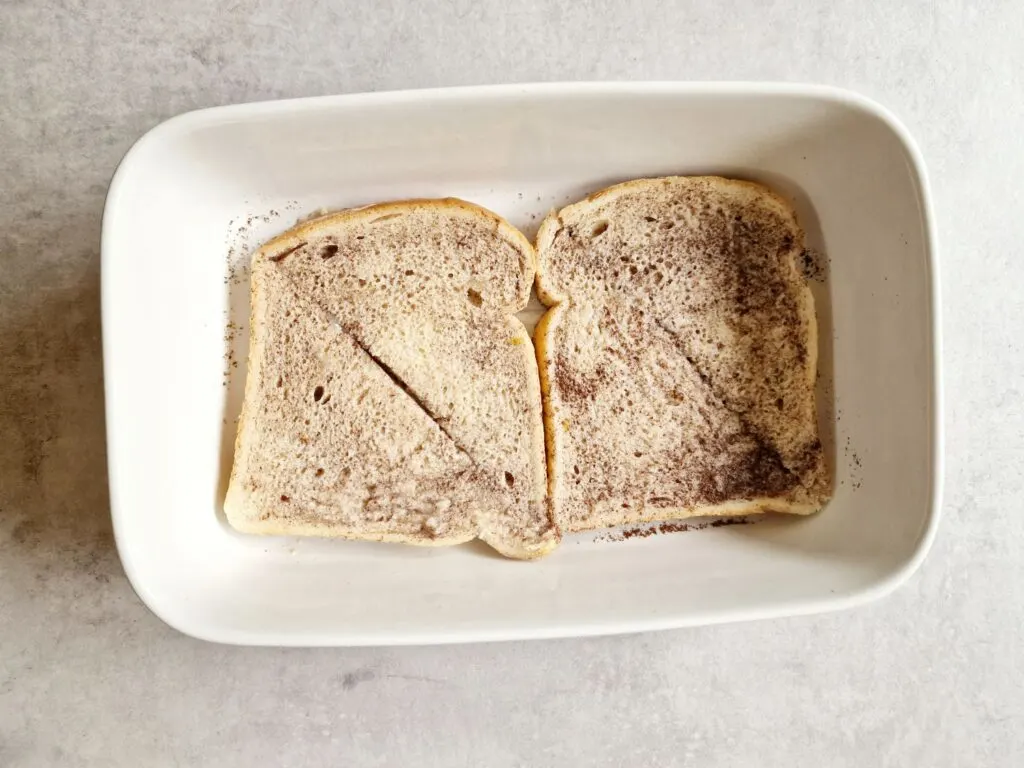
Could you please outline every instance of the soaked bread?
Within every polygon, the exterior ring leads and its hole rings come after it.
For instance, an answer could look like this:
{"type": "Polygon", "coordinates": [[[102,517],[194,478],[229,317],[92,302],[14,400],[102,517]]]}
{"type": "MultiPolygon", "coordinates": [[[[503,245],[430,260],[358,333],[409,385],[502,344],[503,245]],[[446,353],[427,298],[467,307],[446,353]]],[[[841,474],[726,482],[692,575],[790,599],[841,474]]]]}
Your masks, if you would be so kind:
{"type": "Polygon", "coordinates": [[[304,223],[260,248],[253,261],[251,345],[245,401],[237,438],[235,462],[225,508],[230,523],[240,530],[261,533],[324,535],[431,545],[454,544],[478,537],[509,557],[532,558],[549,552],[560,540],[547,501],[539,379],[531,339],[514,315],[527,304],[535,270],[534,248],[519,232],[491,212],[459,200],[423,200],[384,204],[332,214],[304,223]]]}
{"type": "Polygon", "coordinates": [[[569,532],[653,520],[772,511],[806,514],[820,509],[830,494],[830,482],[817,429],[814,385],[816,372],[817,334],[812,296],[797,265],[804,238],[791,207],[763,186],[715,177],[672,177],[634,181],[614,186],[549,216],[538,233],[538,295],[549,308],[535,334],[544,398],[548,454],[549,493],[558,523],[569,532]]]}

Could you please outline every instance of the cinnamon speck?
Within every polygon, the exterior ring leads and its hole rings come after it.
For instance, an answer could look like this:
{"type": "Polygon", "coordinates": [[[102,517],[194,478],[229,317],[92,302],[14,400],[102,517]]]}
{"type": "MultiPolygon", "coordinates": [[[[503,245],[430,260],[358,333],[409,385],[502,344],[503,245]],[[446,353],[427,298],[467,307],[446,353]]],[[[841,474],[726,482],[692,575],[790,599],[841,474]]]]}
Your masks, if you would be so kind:
{"type": "Polygon", "coordinates": [[[824,283],[827,269],[827,260],[824,254],[812,248],[805,248],[798,258],[798,264],[805,279],[824,283]]]}
{"type": "Polygon", "coordinates": [[[614,542],[632,539],[644,539],[655,535],[695,531],[728,526],[754,524],[757,520],[746,517],[728,517],[700,523],[672,522],[665,522],[653,525],[631,527],[625,530],[608,532],[600,535],[593,540],[596,542],[614,542]]]}

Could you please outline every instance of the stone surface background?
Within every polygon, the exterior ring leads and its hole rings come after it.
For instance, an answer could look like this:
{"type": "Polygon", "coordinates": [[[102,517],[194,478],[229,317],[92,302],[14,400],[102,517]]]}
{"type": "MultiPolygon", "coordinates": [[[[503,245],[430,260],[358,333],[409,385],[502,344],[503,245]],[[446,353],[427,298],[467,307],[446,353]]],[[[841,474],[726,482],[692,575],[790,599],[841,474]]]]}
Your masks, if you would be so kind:
{"type": "Polygon", "coordinates": [[[1016,766],[1024,764],[1024,514],[1024,296],[1024,150],[1024,5],[1010,1],[830,2],[727,0],[718,3],[454,0],[441,4],[402,2],[150,2],[1,0],[0,5],[0,766],[162,766],[345,765],[1016,766]],[[130,590],[113,549],[106,483],[99,307],[99,236],[105,188],[120,157],[140,134],[169,116],[198,107],[258,99],[456,84],[579,79],[761,79],[822,82],[859,90],[892,108],[919,139],[932,176],[941,242],[948,453],[944,520],[933,553],[907,586],[878,604],[841,614],[607,639],[379,650],[285,650],[218,647],[181,636],[152,616],[130,590]]]}

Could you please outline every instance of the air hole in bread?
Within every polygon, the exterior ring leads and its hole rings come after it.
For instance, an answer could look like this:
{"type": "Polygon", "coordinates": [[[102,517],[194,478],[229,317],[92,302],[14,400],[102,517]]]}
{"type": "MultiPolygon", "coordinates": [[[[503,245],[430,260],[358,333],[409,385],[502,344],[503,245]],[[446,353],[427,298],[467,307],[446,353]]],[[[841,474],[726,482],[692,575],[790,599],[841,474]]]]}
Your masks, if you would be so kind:
{"type": "Polygon", "coordinates": [[[655,272],[653,277],[655,284],[658,284],[662,282],[663,278],[662,272],[658,271],[660,272],[655,272]]]}
{"type": "Polygon", "coordinates": [[[581,474],[580,473],[580,470],[578,466],[579,465],[574,465],[573,468],[574,473],[577,475],[581,474]]]}
{"type": "Polygon", "coordinates": [[[316,477],[321,477],[325,474],[323,473],[325,472],[323,468],[318,468],[315,473],[316,477]]]}
{"type": "Polygon", "coordinates": [[[323,386],[318,386],[314,390],[313,396],[315,401],[319,402],[324,394],[324,390],[323,386]]]}
{"type": "Polygon", "coordinates": [[[593,226],[590,233],[592,238],[596,238],[606,232],[609,226],[609,222],[605,220],[598,220],[593,226]]]}
{"type": "Polygon", "coordinates": [[[675,224],[675,222],[671,220],[667,220],[662,222],[659,226],[660,229],[665,230],[669,230],[673,228],[675,224]]]}
{"type": "Polygon", "coordinates": [[[656,221],[657,220],[653,217],[649,216],[644,216],[644,220],[647,222],[652,223],[656,221]]]}
{"type": "Polygon", "coordinates": [[[356,238],[357,240],[361,240],[365,239],[365,235],[359,235],[356,238]]]}
{"type": "Polygon", "coordinates": [[[280,389],[283,385],[283,378],[279,376],[275,385],[280,389]]]}
{"type": "Polygon", "coordinates": [[[634,452],[634,454],[635,457],[639,458],[643,457],[643,453],[638,451],[634,452]]]}
{"type": "Polygon", "coordinates": [[[325,260],[332,258],[337,255],[339,248],[336,244],[330,243],[323,247],[320,252],[321,258],[325,260]]]}
{"type": "Polygon", "coordinates": [[[394,214],[389,214],[378,217],[371,220],[369,224],[375,224],[384,221],[392,219],[397,218],[404,214],[398,213],[392,213],[394,214]]]}
{"type": "Polygon", "coordinates": [[[777,408],[777,409],[782,410],[784,406],[784,401],[781,397],[776,400],[775,404],[777,408]]]}
{"type": "Polygon", "coordinates": [[[467,290],[467,296],[470,303],[478,307],[482,305],[482,297],[479,291],[471,288],[467,290]]]}
{"type": "Polygon", "coordinates": [[[505,470],[504,475],[506,485],[510,488],[514,487],[515,482],[515,478],[513,474],[505,470]]]}
{"type": "Polygon", "coordinates": [[[283,502],[288,502],[290,501],[290,497],[282,494],[279,499],[283,502]]]}

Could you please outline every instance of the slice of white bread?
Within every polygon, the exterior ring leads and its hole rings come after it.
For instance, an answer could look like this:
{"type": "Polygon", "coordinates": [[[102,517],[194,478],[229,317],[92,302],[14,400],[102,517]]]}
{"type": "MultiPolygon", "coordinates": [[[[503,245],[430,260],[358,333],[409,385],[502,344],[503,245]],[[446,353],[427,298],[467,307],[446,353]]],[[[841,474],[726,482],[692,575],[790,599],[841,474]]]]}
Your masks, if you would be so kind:
{"type": "Polygon", "coordinates": [[[549,308],[535,333],[544,396],[549,468],[549,493],[560,528],[573,531],[645,521],[772,511],[806,514],[818,510],[830,495],[830,482],[818,434],[814,393],[817,341],[813,299],[796,262],[803,249],[803,234],[789,205],[760,185],[714,177],[672,177],[632,181],[608,188],[547,217],[538,234],[538,295],[549,308]]]}
{"type": "Polygon", "coordinates": [[[252,341],[246,395],[226,509],[231,524],[246,531],[337,536],[447,545],[478,537],[508,557],[532,558],[549,552],[560,540],[547,501],[539,379],[530,335],[514,316],[527,302],[536,264],[532,246],[516,229],[482,208],[457,200],[420,200],[385,204],[327,215],[304,223],[264,245],[254,258],[252,341]],[[286,342],[280,340],[297,313],[303,318],[286,342]],[[273,475],[273,489],[257,494],[273,475]],[[327,354],[309,355],[327,345],[327,354]]]}

